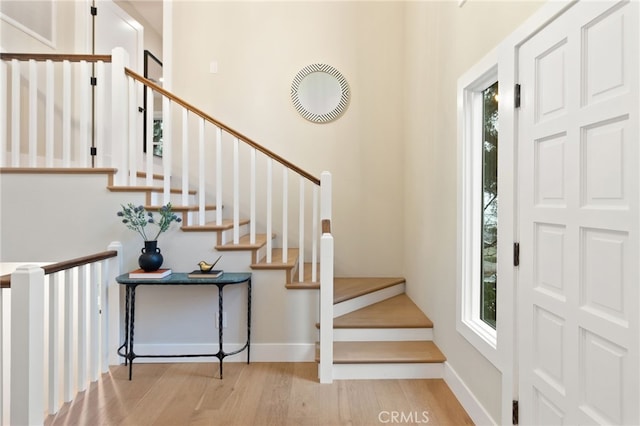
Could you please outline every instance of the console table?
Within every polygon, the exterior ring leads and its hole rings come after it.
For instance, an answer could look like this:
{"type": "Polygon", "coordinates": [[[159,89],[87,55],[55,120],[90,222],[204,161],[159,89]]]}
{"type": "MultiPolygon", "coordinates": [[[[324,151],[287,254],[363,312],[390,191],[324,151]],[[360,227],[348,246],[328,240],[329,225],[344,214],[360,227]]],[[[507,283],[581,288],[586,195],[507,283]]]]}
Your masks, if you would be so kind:
{"type": "Polygon", "coordinates": [[[125,301],[125,337],[124,342],[118,349],[118,354],[125,358],[125,365],[129,364],[129,381],[132,378],[133,359],[142,357],[153,358],[178,357],[215,357],[219,359],[219,370],[221,380],[223,373],[223,358],[247,350],[247,364],[250,360],[251,299],[251,273],[224,273],[218,278],[203,277],[195,278],[189,278],[187,273],[174,273],[162,279],[141,279],[129,278],[128,274],[119,275],[115,280],[120,284],[126,286],[125,301]],[[134,353],[134,339],[136,288],[140,286],[177,286],[190,286],[213,285],[218,286],[218,305],[219,313],[218,317],[219,349],[217,353],[207,354],[161,355],[142,355],[134,353]],[[223,288],[228,285],[237,285],[247,283],[247,341],[243,347],[233,352],[223,352],[223,288]]]}

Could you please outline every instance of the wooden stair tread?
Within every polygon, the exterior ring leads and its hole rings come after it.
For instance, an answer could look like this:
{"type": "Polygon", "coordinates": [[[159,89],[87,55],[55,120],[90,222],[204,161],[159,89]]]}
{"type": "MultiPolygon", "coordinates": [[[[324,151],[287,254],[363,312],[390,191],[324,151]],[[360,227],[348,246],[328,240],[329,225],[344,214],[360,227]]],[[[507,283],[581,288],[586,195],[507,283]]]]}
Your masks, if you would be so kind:
{"type": "MultiPolygon", "coordinates": [[[[189,205],[185,206],[175,205],[172,204],[172,212],[195,212],[199,211],[199,206],[195,205],[189,205]]],[[[162,206],[143,206],[148,211],[159,211],[162,206]]],[[[218,206],[214,205],[205,205],[205,210],[216,210],[218,206]]]]}
{"type": "Polygon", "coordinates": [[[250,265],[252,269],[264,270],[277,269],[292,269],[297,265],[299,252],[298,248],[291,248],[287,250],[287,262],[283,262],[283,248],[274,248],[272,251],[272,262],[267,264],[266,255],[259,263],[254,263],[250,265]]]}
{"type": "MultiPolygon", "coordinates": [[[[441,363],[446,361],[446,357],[432,341],[365,341],[363,342],[334,342],[333,352],[334,358],[334,364],[354,364],[387,363],[441,363]]],[[[319,346],[317,343],[316,348],[316,362],[319,362],[319,346]]]]}
{"type": "Polygon", "coordinates": [[[234,244],[233,241],[227,243],[222,245],[216,245],[215,248],[220,251],[250,250],[256,250],[260,248],[266,244],[267,238],[267,234],[256,234],[255,239],[255,243],[253,244],[250,243],[250,235],[247,234],[240,237],[238,244],[234,244]]]}
{"type": "MultiPolygon", "coordinates": [[[[157,192],[161,193],[164,192],[164,188],[159,186],[154,186],[137,185],[133,186],[108,186],[107,189],[113,192],[157,192]]],[[[173,194],[181,194],[182,190],[178,188],[171,188],[170,191],[173,194]]],[[[187,192],[191,195],[195,195],[197,190],[190,190],[187,192]]]]}
{"type": "Polygon", "coordinates": [[[401,294],[338,317],[334,319],[334,328],[433,328],[433,323],[415,304],[406,294],[401,294]]]}
{"type": "MultiPolygon", "coordinates": [[[[223,219],[221,225],[218,225],[214,222],[209,222],[204,225],[183,225],[180,229],[187,232],[210,231],[223,231],[233,229],[234,224],[233,219],[223,219]]],[[[243,226],[249,223],[251,221],[248,219],[239,219],[239,225],[243,226]]]]}
{"type": "Polygon", "coordinates": [[[401,277],[355,277],[353,278],[334,278],[334,304],[348,300],[405,282],[405,279],[401,277]]]}

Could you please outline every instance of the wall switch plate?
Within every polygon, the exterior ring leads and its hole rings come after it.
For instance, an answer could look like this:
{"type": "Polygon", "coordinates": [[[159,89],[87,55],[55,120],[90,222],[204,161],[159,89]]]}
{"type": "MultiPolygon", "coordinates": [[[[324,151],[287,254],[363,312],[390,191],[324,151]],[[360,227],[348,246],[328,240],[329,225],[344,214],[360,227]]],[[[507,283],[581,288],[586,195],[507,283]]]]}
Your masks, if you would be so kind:
{"type": "Polygon", "coordinates": [[[210,73],[215,74],[219,73],[218,72],[218,62],[216,61],[211,61],[210,64],[210,70],[209,68],[210,73]]]}

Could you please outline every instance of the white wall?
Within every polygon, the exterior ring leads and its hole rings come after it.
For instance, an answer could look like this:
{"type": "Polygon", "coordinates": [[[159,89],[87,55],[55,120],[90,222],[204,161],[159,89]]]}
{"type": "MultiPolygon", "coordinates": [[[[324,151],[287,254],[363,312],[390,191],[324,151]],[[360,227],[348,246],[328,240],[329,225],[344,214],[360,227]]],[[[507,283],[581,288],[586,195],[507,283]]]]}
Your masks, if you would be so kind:
{"type": "Polygon", "coordinates": [[[501,377],[499,371],[468,343],[455,329],[456,295],[456,196],[457,192],[456,121],[456,85],[458,77],[479,60],[536,10],[543,2],[474,1],[470,0],[460,9],[457,2],[413,2],[406,5],[406,118],[405,123],[404,254],[404,273],[408,281],[408,293],[434,322],[435,341],[447,356],[449,362],[476,397],[494,419],[500,420],[501,377]]]}
{"type": "MultiPolygon", "coordinates": [[[[144,194],[114,193],[106,190],[107,180],[104,175],[23,175],[1,174],[0,179],[0,204],[2,208],[0,219],[0,262],[54,262],[71,259],[106,250],[111,241],[122,241],[125,272],[137,268],[137,260],[143,245],[141,237],[124,226],[116,215],[121,205],[131,202],[137,205],[144,203],[144,194]]],[[[193,271],[200,260],[212,260],[223,254],[219,264],[223,270],[253,272],[252,359],[256,361],[313,361],[317,336],[318,304],[317,291],[302,290],[292,291],[285,288],[285,276],[283,271],[250,271],[250,253],[217,253],[214,249],[215,233],[184,233],[174,224],[170,230],[160,236],[158,244],[165,259],[163,266],[178,271],[193,271]]],[[[217,341],[217,331],[213,325],[218,302],[216,288],[156,288],[139,288],[137,295],[136,342],[141,345],[137,353],[187,353],[191,350],[216,353],[211,344],[217,341]]],[[[246,337],[246,286],[225,288],[225,308],[229,326],[224,332],[226,343],[242,343],[246,337]]]]}
{"type": "Polygon", "coordinates": [[[316,176],[326,169],[334,175],[333,229],[336,239],[336,274],[341,275],[400,275],[402,271],[403,154],[402,97],[403,53],[402,30],[404,2],[204,2],[174,1],[173,42],[173,92],[316,176]],[[293,78],[300,69],[312,63],[326,63],[338,69],[349,82],[352,95],[349,107],[341,118],[329,124],[316,124],[306,121],[297,114],[290,99],[290,89],[293,78]],[[210,61],[217,61],[219,71],[216,75],[209,72],[210,61]]]}

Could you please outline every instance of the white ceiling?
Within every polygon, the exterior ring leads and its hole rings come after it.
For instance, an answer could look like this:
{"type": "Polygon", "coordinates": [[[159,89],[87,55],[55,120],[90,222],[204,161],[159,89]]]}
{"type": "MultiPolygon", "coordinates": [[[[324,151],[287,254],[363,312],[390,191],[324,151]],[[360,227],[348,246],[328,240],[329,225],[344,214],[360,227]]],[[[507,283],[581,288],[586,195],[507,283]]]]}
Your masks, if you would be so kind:
{"type": "Polygon", "coordinates": [[[162,0],[120,0],[119,3],[126,3],[140,14],[152,27],[161,37],[163,33],[163,5],[162,0]]]}

